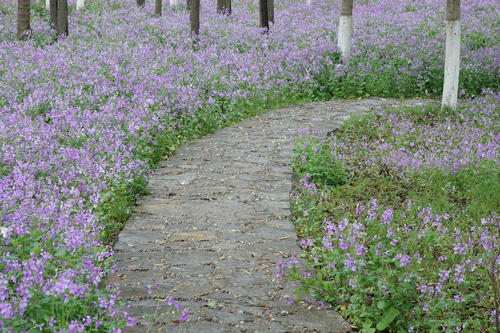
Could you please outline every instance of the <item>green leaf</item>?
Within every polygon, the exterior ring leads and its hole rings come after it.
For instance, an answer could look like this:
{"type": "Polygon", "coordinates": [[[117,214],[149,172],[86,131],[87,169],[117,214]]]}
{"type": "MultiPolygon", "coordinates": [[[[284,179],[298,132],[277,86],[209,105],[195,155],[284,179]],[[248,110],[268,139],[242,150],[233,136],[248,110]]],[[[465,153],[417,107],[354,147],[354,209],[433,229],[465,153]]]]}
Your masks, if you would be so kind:
{"type": "Polygon", "coordinates": [[[386,303],[383,301],[379,301],[377,304],[377,308],[382,309],[380,310],[384,310],[386,306],[386,303]]]}
{"type": "Polygon", "coordinates": [[[363,328],[361,331],[361,333],[375,333],[375,328],[363,328]]]}
{"type": "Polygon", "coordinates": [[[363,323],[362,325],[363,329],[368,329],[372,327],[373,323],[370,319],[366,319],[363,323]]]}
{"type": "Polygon", "coordinates": [[[61,257],[66,255],[67,253],[67,251],[63,249],[62,249],[58,251],[53,255],[56,257],[61,257]]]}
{"type": "Polygon", "coordinates": [[[382,319],[378,322],[376,326],[378,330],[385,330],[392,321],[400,314],[399,310],[393,307],[392,307],[385,311],[383,316],[382,319]]]}

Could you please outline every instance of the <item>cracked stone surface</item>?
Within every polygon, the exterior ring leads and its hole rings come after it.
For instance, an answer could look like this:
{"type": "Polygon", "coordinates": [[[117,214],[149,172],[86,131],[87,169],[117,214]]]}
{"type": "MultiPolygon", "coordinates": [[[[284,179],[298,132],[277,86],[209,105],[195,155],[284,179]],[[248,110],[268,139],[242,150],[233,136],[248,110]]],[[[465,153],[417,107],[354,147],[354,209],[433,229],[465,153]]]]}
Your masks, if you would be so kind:
{"type": "MultiPolygon", "coordinates": [[[[298,105],[268,112],[188,143],[179,148],[174,155],[162,162],[151,179],[148,187],[151,194],[140,198],[134,213],[119,236],[114,248],[118,271],[109,279],[121,289],[120,299],[130,305],[128,312],[136,317],[138,324],[123,331],[133,332],[347,332],[351,326],[329,306],[321,308],[300,301],[289,305],[285,298],[292,295],[299,283],[289,280],[278,280],[275,275],[275,265],[280,259],[300,255],[295,230],[289,219],[289,197],[292,176],[290,132],[302,128],[312,128],[328,133],[354,114],[367,112],[379,106],[396,106],[399,101],[387,99],[372,98],[360,100],[337,100],[298,105]],[[189,313],[188,321],[181,323],[172,323],[171,309],[165,300],[172,295],[189,313]],[[153,286],[153,294],[148,294],[148,285],[153,286]]],[[[405,104],[424,105],[424,101],[412,100],[405,104]]]]}

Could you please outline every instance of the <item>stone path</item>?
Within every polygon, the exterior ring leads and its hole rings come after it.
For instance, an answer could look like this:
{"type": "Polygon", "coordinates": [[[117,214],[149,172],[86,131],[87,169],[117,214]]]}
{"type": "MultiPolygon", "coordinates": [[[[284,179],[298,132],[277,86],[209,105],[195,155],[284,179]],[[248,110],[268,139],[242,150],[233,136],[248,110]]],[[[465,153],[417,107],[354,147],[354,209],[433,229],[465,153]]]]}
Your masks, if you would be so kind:
{"type": "Polygon", "coordinates": [[[191,141],[178,149],[174,155],[163,162],[150,180],[149,188],[151,194],[140,199],[133,215],[121,233],[114,247],[118,271],[112,278],[121,290],[121,296],[131,307],[128,312],[136,316],[139,324],[126,332],[301,332],[305,331],[330,332],[349,332],[350,326],[338,314],[328,307],[320,308],[303,303],[288,304],[285,296],[293,296],[293,291],[297,285],[295,281],[277,279],[274,272],[277,261],[281,258],[300,254],[296,234],[289,220],[289,193],[291,189],[291,146],[289,142],[291,130],[307,127],[329,131],[337,127],[352,114],[365,112],[376,106],[397,104],[395,100],[374,98],[361,100],[334,101],[305,104],[272,111],[221,130],[200,139],[191,141]],[[189,313],[188,321],[178,324],[172,323],[166,297],[173,295],[189,313]],[[153,286],[152,295],[148,294],[148,285],[153,286]],[[153,316],[154,320],[144,317],[144,313],[153,316]]]}

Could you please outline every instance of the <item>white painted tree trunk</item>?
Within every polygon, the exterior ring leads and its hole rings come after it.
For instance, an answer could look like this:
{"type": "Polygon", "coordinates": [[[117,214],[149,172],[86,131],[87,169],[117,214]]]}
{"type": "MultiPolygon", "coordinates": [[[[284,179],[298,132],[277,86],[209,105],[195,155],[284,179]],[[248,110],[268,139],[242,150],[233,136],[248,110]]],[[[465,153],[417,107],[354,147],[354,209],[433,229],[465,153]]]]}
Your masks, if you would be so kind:
{"type": "Polygon", "coordinates": [[[352,41],[352,24],[353,8],[354,0],[342,0],[341,7],[339,23],[337,39],[337,45],[341,52],[341,55],[343,59],[351,57],[352,41]]]}
{"type": "Polygon", "coordinates": [[[453,21],[446,21],[446,37],[445,56],[444,79],[442,102],[442,107],[449,107],[455,110],[457,103],[460,62],[460,20],[455,20],[453,21]]]}
{"type": "Polygon", "coordinates": [[[85,0],[77,0],[76,9],[78,10],[82,10],[84,8],[85,0]]]}
{"type": "Polygon", "coordinates": [[[50,0],[45,0],[45,7],[47,11],[50,11],[50,0]]]}
{"type": "Polygon", "coordinates": [[[312,0],[307,0],[306,3],[308,6],[311,6],[312,2],[312,0]]]}
{"type": "Polygon", "coordinates": [[[173,7],[177,8],[181,6],[181,0],[169,0],[170,6],[173,7]]]}
{"type": "Polygon", "coordinates": [[[337,45],[341,52],[342,58],[346,58],[350,57],[352,49],[352,15],[341,15],[339,20],[338,41],[338,45],[337,45]]]}

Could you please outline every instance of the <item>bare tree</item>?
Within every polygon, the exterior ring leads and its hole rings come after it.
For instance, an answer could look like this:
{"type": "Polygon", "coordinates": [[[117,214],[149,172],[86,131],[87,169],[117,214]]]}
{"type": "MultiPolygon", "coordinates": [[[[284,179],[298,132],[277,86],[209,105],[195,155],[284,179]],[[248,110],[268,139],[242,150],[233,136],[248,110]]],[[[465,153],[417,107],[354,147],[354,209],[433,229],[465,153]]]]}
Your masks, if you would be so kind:
{"type": "Polygon", "coordinates": [[[259,0],[259,5],[260,21],[260,25],[263,29],[264,27],[266,32],[267,31],[269,30],[269,26],[268,11],[267,0],[259,0]]]}
{"type": "Polygon", "coordinates": [[[31,28],[30,27],[30,0],[18,0],[18,4],[17,27],[17,38],[20,40],[26,39],[29,36],[31,28]]]}
{"type": "Polygon", "coordinates": [[[460,0],[447,0],[446,13],[446,39],[445,54],[444,77],[444,82],[442,100],[442,108],[448,107],[455,109],[457,104],[458,88],[460,65],[460,0]]]}
{"type": "Polygon", "coordinates": [[[200,24],[199,16],[200,10],[200,0],[191,0],[190,7],[190,19],[191,33],[196,36],[196,39],[199,34],[200,24]]]}
{"type": "Polygon", "coordinates": [[[161,16],[162,14],[162,0],[156,0],[155,3],[155,15],[157,16],[161,16]]]}
{"type": "Polygon", "coordinates": [[[342,0],[341,15],[340,14],[338,33],[338,38],[337,45],[341,52],[342,58],[347,58],[351,55],[352,47],[352,18],[353,4],[353,0],[342,0]]]}

